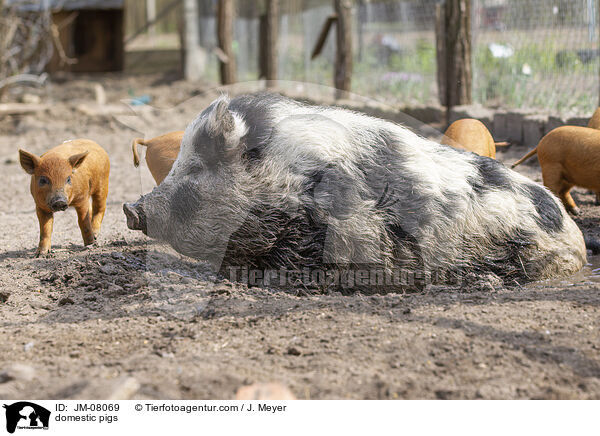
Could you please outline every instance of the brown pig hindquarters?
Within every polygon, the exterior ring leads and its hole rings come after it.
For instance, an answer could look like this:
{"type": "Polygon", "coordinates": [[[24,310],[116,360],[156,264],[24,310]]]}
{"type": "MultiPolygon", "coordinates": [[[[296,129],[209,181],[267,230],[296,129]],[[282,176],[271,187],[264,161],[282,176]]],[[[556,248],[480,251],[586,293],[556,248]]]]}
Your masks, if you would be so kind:
{"type": "MultiPolygon", "coordinates": [[[[595,111],[589,121],[587,127],[600,130],[600,107],[595,110],[595,111]]],[[[600,205],[600,191],[596,191],[595,193],[596,197],[596,205],[600,205]]]]}
{"type": "Polygon", "coordinates": [[[36,256],[48,254],[50,250],[53,225],[53,213],[63,211],[72,206],[77,210],[78,222],[85,246],[94,243],[99,232],[106,208],[110,165],[109,158],[105,150],[93,141],[85,139],[69,140],[39,156],[19,149],[21,167],[31,176],[30,190],[35,202],[40,229],[40,238],[36,256]]]}
{"type": "Polygon", "coordinates": [[[146,163],[153,177],[158,185],[164,180],[170,171],[172,166],[178,155],[184,132],[182,131],[171,132],[148,140],[140,138],[135,139],[132,144],[134,166],[139,167],[140,161],[137,145],[147,146],[146,157],[146,163]]]}
{"type": "Polygon", "coordinates": [[[553,193],[559,197],[568,211],[577,215],[580,211],[570,194],[571,187],[578,186],[592,190],[596,192],[600,191],[600,130],[585,127],[571,126],[563,126],[553,130],[544,136],[536,148],[532,150],[512,165],[513,168],[534,155],[537,154],[542,171],[544,185],[548,187],[553,193]]]}
{"type": "Polygon", "coordinates": [[[450,125],[446,131],[442,139],[441,143],[459,149],[470,151],[482,156],[493,158],[495,159],[497,146],[505,146],[510,145],[506,142],[495,142],[490,132],[482,122],[476,119],[468,118],[457,120],[450,125]]]}

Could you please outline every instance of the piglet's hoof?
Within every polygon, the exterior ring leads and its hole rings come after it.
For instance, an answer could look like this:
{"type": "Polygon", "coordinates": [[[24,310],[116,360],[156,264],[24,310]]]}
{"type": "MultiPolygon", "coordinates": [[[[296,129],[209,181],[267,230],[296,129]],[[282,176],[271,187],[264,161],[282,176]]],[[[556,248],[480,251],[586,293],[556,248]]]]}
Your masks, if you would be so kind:
{"type": "Polygon", "coordinates": [[[96,239],[93,240],[95,241],[88,243],[86,243],[83,248],[84,251],[89,251],[94,249],[98,247],[99,245],[96,239]]]}
{"type": "Polygon", "coordinates": [[[43,251],[37,250],[34,255],[33,257],[36,258],[50,258],[54,257],[54,256],[53,252],[49,250],[45,251],[43,251]]]}

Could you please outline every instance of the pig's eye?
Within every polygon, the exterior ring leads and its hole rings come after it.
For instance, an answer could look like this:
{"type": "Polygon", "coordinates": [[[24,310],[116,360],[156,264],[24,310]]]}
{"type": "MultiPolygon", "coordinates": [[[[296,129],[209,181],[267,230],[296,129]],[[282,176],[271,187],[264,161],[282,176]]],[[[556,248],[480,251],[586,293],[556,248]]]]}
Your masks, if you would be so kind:
{"type": "Polygon", "coordinates": [[[40,186],[44,186],[49,184],[49,181],[47,177],[43,176],[41,176],[38,181],[38,183],[40,186]]]}
{"type": "Polygon", "coordinates": [[[66,181],[67,184],[71,184],[71,176],[69,176],[66,181]]]}

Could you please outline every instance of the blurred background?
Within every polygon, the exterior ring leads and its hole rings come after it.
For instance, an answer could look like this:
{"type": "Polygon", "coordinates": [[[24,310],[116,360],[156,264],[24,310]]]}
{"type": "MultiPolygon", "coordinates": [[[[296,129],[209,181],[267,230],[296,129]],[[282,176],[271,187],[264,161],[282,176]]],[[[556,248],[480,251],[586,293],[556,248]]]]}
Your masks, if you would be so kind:
{"type": "MultiPolygon", "coordinates": [[[[220,63],[230,55],[235,57],[235,81],[253,81],[261,78],[261,37],[261,27],[272,1],[228,0],[231,10],[230,53],[218,43],[218,11],[220,0],[0,0],[2,10],[0,54],[0,93],[6,101],[10,77],[22,74],[40,75],[44,72],[86,72],[121,71],[128,75],[170,73],[173,78],[184,75],[186,46],[196,65],[196,78],[209,83],[220,83],[220,63]],[[190,13],[198,19],[191,26],[190,13]]],[[[597,107],[599,91],[598,0],[461,0],[469,7],[470,74],[472,82],[470,100],[457,103],[479,103],[489,107],[538,108],[554,113],[589,114],[597,107]]],[[[433,0],[356,0],[350,2],[351,91],[393,104],[436,104],[441,102],[436,54],[436,26],[436,11],[447,2],[433,0]]],[[[335,14],[335,0],[284,0],[276,2],[276,79],[334,85],[334,64],[336,60],[336,36],[333,29],[325,41],[320,54],[310,59],[326,19],[335,14]]]]}

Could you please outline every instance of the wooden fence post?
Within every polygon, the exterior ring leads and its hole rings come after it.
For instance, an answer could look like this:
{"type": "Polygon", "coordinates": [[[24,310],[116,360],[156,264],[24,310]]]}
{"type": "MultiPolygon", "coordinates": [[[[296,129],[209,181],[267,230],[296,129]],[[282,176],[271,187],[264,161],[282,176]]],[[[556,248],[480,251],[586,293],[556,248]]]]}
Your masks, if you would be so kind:
{"type": "Polygon", "coordinates": [[[445,3],[436,5],[436,30],[437,78],[440,103],[446,107],[446,121],[449,122],[450,110],[453,106],[472,103],[472,71],[471,48],[471,0],[446,0],[445,3]]]}
{"type": "Polygon", "coordinates": [[[278,32],[279,10],[279,0],[267,0],[266,5],[266,14],[260,17],[260,25],[259,64],[259,77],[267,79],[267,87],[270,86],[269,81],[277,80],[277,65],[278,59],[277,52],[278,32]]]}
{"type": "Polygon", "coordinates": [[[184,73],[186,80],[195,81],[201,79],[204,73],[206,57],[206,53],[200,44],[199,13],[197,0],[184,0],[184,9],[183,9],[185,28],[185,36],[183,39],[185,46],[184,57],[183,61],[184,65],[184,73]]]}
{"type": "Polygon", "coordinates": [[[222,53],[220,61],[220,69],[221,83],[225,85],[236,83],[236,68],[235,57],[232,46],[233,40],[233,29],[234,7],[233,0],[218,0],[217,9],[217,35],[218,45],[222,53]]]}
{"type": "MultiPolygon", "coordinates": [[[[156,0],[146,0],[146,16],[147,22],[154,22],[156,19],[156,0]]],[[[157,34],[155,26],[151,26],[148,30],[148,33],[153,36],[157,34]]]]}
{"type": "Polygon", "coordinates": [[[337,18],[336,26],[337,46],[334,76],[334,82],[336,90],[336,98],[345,97],[351,88],[352,64],[352,44],[351,21],[352,4],[351,0],[334,0],[334,5],[337,18]]]}

